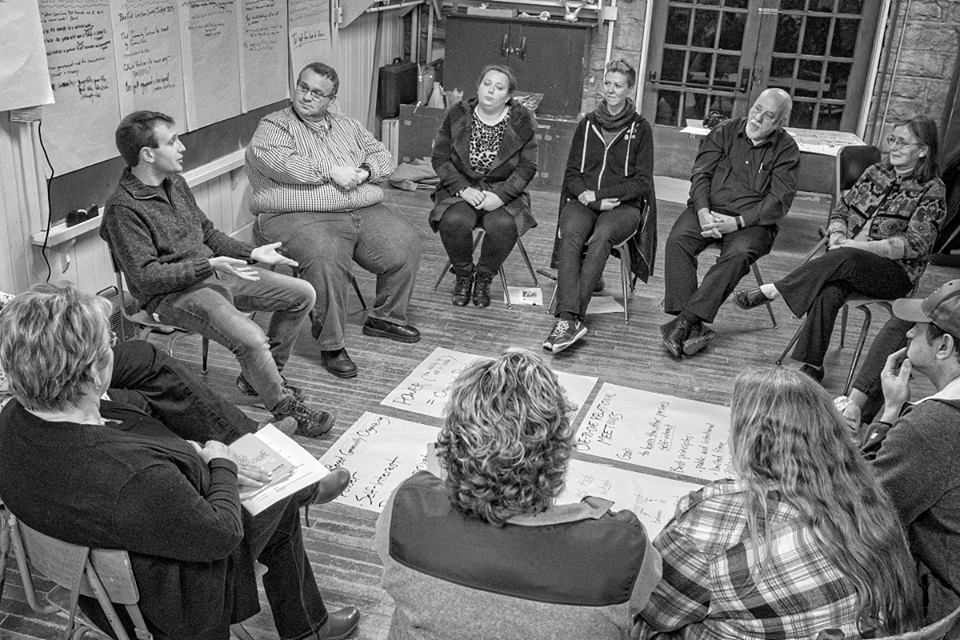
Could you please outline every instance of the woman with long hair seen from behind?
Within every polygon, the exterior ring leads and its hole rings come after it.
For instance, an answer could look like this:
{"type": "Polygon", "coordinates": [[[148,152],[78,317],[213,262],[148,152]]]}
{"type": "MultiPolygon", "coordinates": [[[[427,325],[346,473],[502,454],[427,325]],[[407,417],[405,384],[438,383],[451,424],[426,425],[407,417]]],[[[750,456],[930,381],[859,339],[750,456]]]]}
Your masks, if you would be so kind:
{"type": "Polygon", "coordinates": [[[636,515],[629,511],[610,512],[611,501],[590,497],[568,505],[559,502],[574,441],[569,405],[556,376],[536,354],[517,350],[471,365],[453,382],[444,423],[437,441],[440,477],[422,470],[400,484],[388,500],[377,523],[376,546],[384,565],[383,585],[396,604],[388,637],[392,640],[472,640],[485,637],[500,640],[551,640],[555,638],[626,639],[660,575],[660,560],[636,515]]]}
{"type": "Polygon", "coordinates": [[[653,543],[663,556],[663,577],[642,614],[639,637],[812,639],[822,630],[839,629],[845,638],[857,638],[872,631],[878,636],[900,633],[918,627],[918,594],[914,565],[895,510],[854,445],[827,392],[808,377],[794,370],[771,368],[741,373],[734,383],[729,444],[738,479],[717,481],[679,501],[676,514],[653,543]]]}

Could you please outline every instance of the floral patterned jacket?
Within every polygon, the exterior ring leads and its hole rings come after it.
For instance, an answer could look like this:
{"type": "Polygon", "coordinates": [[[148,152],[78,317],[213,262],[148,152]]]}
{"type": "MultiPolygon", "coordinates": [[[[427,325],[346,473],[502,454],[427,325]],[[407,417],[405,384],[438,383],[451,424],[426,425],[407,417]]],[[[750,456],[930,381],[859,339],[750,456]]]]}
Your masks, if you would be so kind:
{"type": "Polygon", "coordinates": [[[945,185],[939,177],[919,183],[914,174],[899,177],[891,165],[881,162],[868,168],[847,194],[843,196],[831,214],[828,233],[842,232],[849,238],[885,242],[882,254],[899,263],[913,282],[917,281],[925,269],[935,240],[946,214],[945,185]]]}

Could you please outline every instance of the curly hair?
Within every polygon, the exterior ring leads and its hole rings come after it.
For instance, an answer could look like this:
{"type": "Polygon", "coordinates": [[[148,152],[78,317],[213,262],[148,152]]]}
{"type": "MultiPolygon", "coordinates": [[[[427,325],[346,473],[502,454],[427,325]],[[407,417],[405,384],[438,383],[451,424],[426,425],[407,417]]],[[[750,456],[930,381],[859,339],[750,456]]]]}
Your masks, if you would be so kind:
{"type": "MultiPolygon", "coordinates": [[[[850,438],[847,427],[825,390],[800,372],[781,368],[770,368],[744,372],[735,379],[732,402],[730,440],[734,466],[747,487],[747,514],[752,538],[762,540],[767,493],[772,486],[779,490],[785,500],[799,511],[802,522],[812,531],[828,559],[855,586],[861,617],[880,625],[887,634],[898,634],[915,627],[919,613],[915,568],[903,530],[894,507],[850,438]]],[[[763,572],[760,554],[765,552],[765,545],[757,546],[758,562],[763,572]]]]}
{"type": "Polygon", "coordinates": [[[9,379],[11,392],[25,408],[33,410],[62,410],[76,405],[80,398],[89,391],[91,366],[104,363],[111,353],[109,316],[112,310],[110,302],[103,297],[84,293],[70,285],[39,284],[7,303],[0,312],[0,363],[9,379]]]}
{"type": "Polygon", "coordinates": [[[556,376],[537,355],[523,350],[511,350],[493,360],[474,363],[459,376],[452,386],[443,427],[438,437],[438,456],[447,473],[445,482],[452,505],[461,512],[499,526],[515,515],[539,513],[547,509],[563,488],[565,472],[572,449],[574,432],[567,414],[574,408],[567,400],[556,376]]]}

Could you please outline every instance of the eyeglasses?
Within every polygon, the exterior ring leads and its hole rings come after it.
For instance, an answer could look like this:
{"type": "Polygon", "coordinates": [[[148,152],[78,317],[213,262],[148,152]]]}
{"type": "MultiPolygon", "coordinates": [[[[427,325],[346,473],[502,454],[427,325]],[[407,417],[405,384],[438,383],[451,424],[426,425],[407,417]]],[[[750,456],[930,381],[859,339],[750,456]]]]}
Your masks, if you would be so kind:
{"type": "Polygon", "coordinates": [[[916,142],[907,142],[903,137],[897,137],[890,135],[885,138],[886,145],[890,148],[904,148],[915,145],[919,145],[922,143],[916,142]]]}
{"type": "Polygon", "coordinates": [[[109,345],[112,349],[116,345],[118,341],[118,337],[116,333],[114,331],[110,331],[110,340],[109,345]]]}
{"type": "Polygon", "coordinates": [[[310,88],[298,82],[295,88],[297,92],[303,95],[309,94],[311,98],[318,101],[325,100],[332,100],[336,98],[336,93],[325,94],[318,90],[310,88]]]}

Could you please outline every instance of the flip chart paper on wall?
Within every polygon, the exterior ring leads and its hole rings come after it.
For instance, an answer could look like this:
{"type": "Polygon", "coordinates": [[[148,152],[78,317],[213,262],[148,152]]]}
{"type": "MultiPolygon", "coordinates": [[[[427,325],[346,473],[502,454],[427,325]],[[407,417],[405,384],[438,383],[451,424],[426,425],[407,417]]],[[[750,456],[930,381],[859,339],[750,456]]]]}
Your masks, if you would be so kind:
{"type": "MultiPolygon", "coordinates": [[[[114,144],[114,131],[121,117],[117,79],[116,51],[111,20],[109,0],[39,0],[47,55],[47,61],[55,102],[43,109],[44,140],[55,172],[59,175],[106,160],[118,154],[114,144]]],[[[75,203],[84,206],[91,203],[75,203]]]]}
{"type": "MultiPolygon", "coordinates": [[[[415,368],[405,380],[385,397],[381,404],[437,418],[442,417],[450,387],[457,376],[475,361],[491,359],[487,357],[441,348],[437,348],[415,368]]],[[[578,409],[585,403],[597,381],[596,377],[585,376],[561,372],[556,372],[561,385],[565,390],[570,401],[576,404],[578,409]]]]}
{"type": "Polygon", "coordinates": [[[330,29],[329,2],[312,0],[288,0],[289,20],[289,36],[291,67],[293,74],[297,74],[308,63],[318,61],[330,63],[333,58],[330,29]]]}
{"type": "Polygon", "coordinates": [[[673,516],[678,500],[689,493],[698,490],[701,485],[669,479],[572,458],[569,464],[564,490],[557,499],[558,504],[579,502],[585,496],[601,497],[615,502],[611,510],[617,511],[627,509],[636,514],[645,527],[649,536],[654,538],[673,516]]]}
{"type": "Polygon", "coordinates": [[[679,474],[706,481],[734,476],[727,442],[729,427],[729,408],[605,383],[601,387],[580,426],[576,440],[577,451],[592,455],[679,474]]]}
{"type": "MultiPolygon", "coordinates": [[[[179,10],[181,52],[183,67],[184,93],[187,112],[186,126],[191,130],[241,114],[240,85],[238,81],[240,75],[238,23],[238,9],[235,2],[212,2],[208,0],[181,0],[179,10]]],[[[281,66],[273,71],[279,73],[281,66]]]]}
{"type": "Polygon", "coordinates": [[[0,76],[0,111],[47,104],[53,102],[39,11],[36,0],[0,0],[0,76]]]}
{"type": "Polygon", "coordinates": [[[439,429],[401,419],[365,412],[330,448],[319,460],[328,468],[345,467],[351,472],[351,482],[335,502],[379,512],[395,487],[402,481],[426,467],[427,445],[436,441],[439,429]]]}
{"type": "Polygon", "coordinates": [[[242,110],[249,111],[282,100],[289,96],[287,67],[287,5],[285,0],[241,0],[239,16],[241,83],[241,94],[242,110]]]}
{"type": "Polygon", "coordinates": [[[121,113],[125,115],[136,110],[145,109],[164,112],[175,119],[181,132],[186,130],[184,85],[181,61],[178,9],[176,0],[111,0],[112,21],[117,50],[117,67],[121,113]]]}

